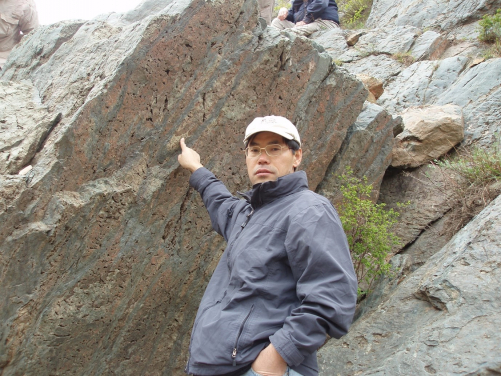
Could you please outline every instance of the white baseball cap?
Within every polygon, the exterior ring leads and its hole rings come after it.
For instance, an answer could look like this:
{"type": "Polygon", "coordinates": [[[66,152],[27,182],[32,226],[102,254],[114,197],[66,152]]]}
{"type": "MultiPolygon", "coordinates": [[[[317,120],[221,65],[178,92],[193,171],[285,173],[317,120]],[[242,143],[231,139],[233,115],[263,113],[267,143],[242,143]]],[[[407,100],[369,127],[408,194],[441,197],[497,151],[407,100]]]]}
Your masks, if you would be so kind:
{"type": "Polygon", "coordinates": [[[245,133],[244,144],[246,144],[250,137],[255,134],[261,132],[266,131],[270,132],[275,133],[282,136],[287,139],[297,141],[301,147],[300,137],[296,127],[295,127],[293,123],[284,117],[280,116],[275,116],[271,115],[273,116],[257,117],[251,122],[246,129],[245,133]]]}

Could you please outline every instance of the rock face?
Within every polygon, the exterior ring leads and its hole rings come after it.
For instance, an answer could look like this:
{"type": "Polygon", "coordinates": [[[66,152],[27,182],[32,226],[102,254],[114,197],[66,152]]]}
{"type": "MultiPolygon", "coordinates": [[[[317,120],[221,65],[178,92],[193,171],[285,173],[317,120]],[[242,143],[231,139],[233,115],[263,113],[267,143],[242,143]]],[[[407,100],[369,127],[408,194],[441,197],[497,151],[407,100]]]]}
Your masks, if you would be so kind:
{"type": "Polygon", "coordinates": [[[30,162],[37,152],[41,150],[47,137],[60,120],[60,114],[53,115],[49,113],[46,107],[41,105],[36,89],[28,82],[19,83],[9,82],[0,82],[0,174],[15,174],[30,162]]]}
{"type": "MultiPolygon", "coordinates": [[[[16,175],[0,175],[0,296],[0,371],[1,375],[98,374],[155,374],[182,375],[187,358],[189,335],[201,295],[225,245],[222,239],[213,232],[198,194],[188,187],[189,174],[178,166],[179,140],[182,136],[201,154],[203,162],[235,192],[249,188],[241,148],[244,128],[254,117],[272,114],[287,116],[297,125],[306,146],[302,167],[308,172],[310,187],[314,189],[328,176],[333,158],[356,132],[352,126],[360,113],[367,93],[362,83],[333,64],[331,59],[318,45],[259,25],[256,1],[208,2],[201,0],[176,2],[166,1],[147,1],[135,10],[123,15],[112,14],[84,23],[65,22],[37,29],[16,48],[1,74],[3,88],[28,81],[22,95],[30,97],[35,91],[41,100],[34,108],[49,115],[35,122],[46,133],[34,139],[24,135],[36,152],[6,172],[16,172],[29,160],[33,167],[31,180],[16,175]]],[[[370,123],[381,136],[383,153],[358,142],[374,159],[362,168],[380,180],[390,161],[392,117],[380,109],[373,113],[382,120],[370,123]]],[[[353,158],[344,152],[345,164],[353,158]]],[[[365,142],[373,142],[367,134],[365,142]]]]}
{"type": "Polygon", "coordinates": [[[320,350],[319,359],[322,375],[376,375],[426,375],[430,374],[479,375],[498,374],[501,369],[501,332],[497,329],[501,324],[501,307],[497,291],[501,277],[501,249],[499,240],[501,236],[501,196],[493,202],[424,265],[402,282],[397,279],[391,282],[393,290],[386,301],[376,306],[355,323],[347,336],[338,341],[331,341],[320,350]]]}
{"type": "Polygon", "coordinates": [[[339,189],[337,175],[342,174],[349,167],[352,171],[354,176],[361,178],[365,176],[369,182],[372,182],[373,188],[377,191],[382,181],[384,172],[379,166],[389,166],[392,158],[393,128],[402,122],[400,117],[393,118],[389,113],[379,106],[366,101],[362,112],[348,130],[347,135],[339,151],[330,164],[325,177],[318,187],[318,192],[328,198],[334,203],[338,203],[342,198],[339,189]]]}
{"type": "Polygon", "coordinates": [[[0,76],[0,99],[2,136],[0,151],[0,296],[0,371],[1,375],[102,374],[134,375],[145,374],[182,375],[188,352],[189,334],[201,295],[226,244],[213,232],[199,196],[188,187],[188,173],[178,167],[179,140],[182,136],[201,154],[203,163],[225,182],[232,193],[249,188],[240,147],[244,128],[254,117],[272,114],[287,116],[297,125],[305,145],[302,167],[308,172],[310,186],[335,202],[339,199],[335,175],[348,167],[381,188],[381,200],[389,205],[412,200],[402,216],[399,232],[407,248],[391,261],[401,268],[393,280],[381,283],[377,291],[361,306],[353,329],[342,341],[331,341],[320,351],[322,374],[485,374],[501,372],[499,326],[499,199],[428,262],[424,263],[450,239],[425,230],[429,228],[440,231],[447,208],[447,195],[435,195],[424,182],[425,166],[406,175],[389,169],[394,136],[402,132],[402,113],[412,106],[459,106],[462,110],[466,141],[490,146],[501,126],[501,59],[478,60],[483,48],[475,40],[476,20],[501,5],[500,0],[449,2],[375,0],[370,22],[375,28],[357,31],[347,42],[341,29],[316,34],[313,41],[260,26],[256,1],[147,0],[130,13],[105,15],[88,22],[64,22],[40,28],[28,35],[12,53],[0,76]],[[366,102],[367,91],[355,75],[362,74],[382,81],[384,91],[375,104],[366,102]],[[29,163],[34,166],[28,177],[14,175],[29,163]],[[18,99],[14,106],[7,104],[14,94],[18,99]],[[22,124],[15,116],[22,111],[22,124]]]}
{"type": "Polygon", "coordinates": [[[367,22],[367,26],[372,27],[379,25],[410,25],[421,28],[437,27],[443,30],[447,30],[466,23],[472,19],[478,19],[487,12],[494,13],[497,8],[501,7],[501,2],[498,0],[475,0],[457,1],[439,0],[431,2],[424,0],[378,0],[373,3],[373,7],[369,18],[367,22]]]}
{"type": "Polygon", "coordinates": [[[368,75],[383,82],[384,92],[375,102],[396,117],[407,108],[425,105],[441,105],[453,104],[461,107],[463,112],[466,144],[474,142],[487,147],[496,141],[495,133],[501,128],[501,119],[498,106],[501,87],[500,58],[485,60],[481,58],[486,47],[481,45],[476,38],[478,34],[478,20],[486,13],[494,13],[501,5],[500,1],[438,2],[406,1],[379,0],[373,2],[369,25],[375,27],[358,31],[355,39],[341,40],[342,32],[331,31],[313,37],[337,63],[354,75],[368,75]],[[439,31],[424,29],[432,26],[439,31]]]}
{"type": "Polygon", "coordinates": [[[485,47],[478,42],[478,21],[485,13],[494,14],[501,1],[407,1],[375,0],[366,30],[357,31],[357,37],[344,45],[333,38],[324,45],[325,51],[345,69],[355,75],[365,74],[383,81],[384,91],[376,103],[393,117],[402,116],[404,129],[395,128],[396,144],[392,165],[400,167],[388,169],[381,183],[379,201],[396,210],[397,202],[410,202],[401,215],[396,231],[404,246],[391,260],[396,269],[392,279],[381,280],[374,292],[358,308],[355,322],[347,336],[337,341],[332,339],[318,352],[322,375],[427,375],[431,374],[478,375],[501,373],[500,340],[497,328],[500,323],[499,308],[500,294],[491,286],[499,284],[499,247],[501,243],[500,223],[497,218],[501,209],[500,197],[452,239],[451,223],[453,219],[446,179],[439,171],[420,164],[443,153],[436,145],[425,151],[422,138],[413,133],[428,133],[424,114],[418,114],[410,127],[409,114],[417,108],[451,108],[458,125],[455,131],[447,130],[440,137],[443,141],[450,136],[454,138],[446,148],[459,141],[464,131],[463,146],[473,143],[488,148],[498,141],[497,132],[501,129],[500,58],[483,59],[485,47]],[[422,159],[412,153],[423,147],[422,159]],[[405,166],[413,170],[402,171],[405,166]]]}
{"type": "Polygon", "coordinates": [[[397,167],[414,168],[438,158],[442,156],[463,140],[464,134],[464,123],[460,106],[449,105],[445,106],[430,106],[414,108],[408,108],[401,113],[404,127],[404,131],[396,137],[393,149],[392,166],[397,167]]]}

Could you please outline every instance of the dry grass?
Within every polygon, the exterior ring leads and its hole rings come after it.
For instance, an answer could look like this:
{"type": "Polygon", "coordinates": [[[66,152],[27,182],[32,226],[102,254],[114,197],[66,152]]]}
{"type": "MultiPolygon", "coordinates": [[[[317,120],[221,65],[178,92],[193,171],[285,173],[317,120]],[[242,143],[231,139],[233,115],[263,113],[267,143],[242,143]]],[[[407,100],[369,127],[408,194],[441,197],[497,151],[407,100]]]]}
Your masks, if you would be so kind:
{"type": "Polygon", "coordinates": [[[438,170],[442,176],[441,183],[428,179],[432,187],[447,195],[450,209],[449,218],[451,231],[455,233],[463,227],[476,215],[501,193],[501,151],[499,141],[489,149],[477,148],[456,150],[455,155],[446,157],[439,161],[432,162],[430,167],[438,170]]]}

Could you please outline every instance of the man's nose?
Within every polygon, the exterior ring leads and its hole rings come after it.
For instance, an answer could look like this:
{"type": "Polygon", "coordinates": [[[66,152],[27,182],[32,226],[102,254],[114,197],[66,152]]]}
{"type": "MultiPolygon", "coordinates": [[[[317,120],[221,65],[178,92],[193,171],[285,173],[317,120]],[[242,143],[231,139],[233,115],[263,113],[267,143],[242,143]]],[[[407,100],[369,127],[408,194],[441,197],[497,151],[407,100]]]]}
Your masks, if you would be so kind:
{"type": "Polygon", "coordinates": [[[258,159],[258,163],[260,164],[269,163],[270,159],[270,158],[266,152],[264,148],[263,150],[262,148],[261,153],[258,159]]]}

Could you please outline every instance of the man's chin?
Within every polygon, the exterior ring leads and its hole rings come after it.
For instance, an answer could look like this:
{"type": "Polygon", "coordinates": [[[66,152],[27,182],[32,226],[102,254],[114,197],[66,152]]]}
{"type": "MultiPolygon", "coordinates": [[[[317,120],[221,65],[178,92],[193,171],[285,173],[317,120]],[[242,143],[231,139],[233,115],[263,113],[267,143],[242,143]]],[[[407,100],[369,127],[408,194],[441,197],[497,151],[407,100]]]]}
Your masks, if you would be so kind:
{"type": "Polygon", "coordinates": [[[263,176],[254,176],[251,180],[252,185],[263,183],[269,181],[275,181],[277,180],[277,176],[272,174],[267,174],[263,176]]]}

